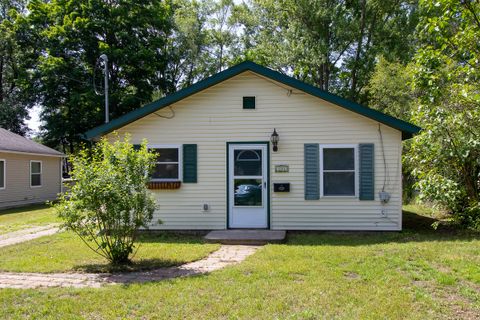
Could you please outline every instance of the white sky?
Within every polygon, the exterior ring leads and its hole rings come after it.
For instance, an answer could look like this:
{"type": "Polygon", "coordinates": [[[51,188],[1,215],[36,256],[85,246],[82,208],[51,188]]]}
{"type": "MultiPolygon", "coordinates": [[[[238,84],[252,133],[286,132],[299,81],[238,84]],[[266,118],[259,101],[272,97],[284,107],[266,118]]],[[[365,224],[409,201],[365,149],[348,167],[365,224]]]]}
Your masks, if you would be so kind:
{"type": "Polygon", "coordinates": [[[26,123],[31,130],[33,131],[32,134],[34,136],[38,134],[39,130],[39,126],[41,125],[40,118],[41,107],[37,105],[30,109],[29,113],[30,119],[26,121],[26,123]]]}

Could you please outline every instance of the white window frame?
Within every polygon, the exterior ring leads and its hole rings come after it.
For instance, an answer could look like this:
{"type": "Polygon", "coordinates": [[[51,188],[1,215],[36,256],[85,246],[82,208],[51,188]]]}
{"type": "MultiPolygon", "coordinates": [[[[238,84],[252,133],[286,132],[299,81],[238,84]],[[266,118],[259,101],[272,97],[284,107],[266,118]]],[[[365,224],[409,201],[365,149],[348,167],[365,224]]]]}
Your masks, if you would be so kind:
{"type": "Polygon", "coordinates": [[[30,182],[30,187],[33,188],[38,188],[43,186],[43,164],[41,160],[30,160],[30,178],[29,176],[30,182]],[[40,173],[34,173],[40,175],[40,185],[37,185],[33,186],[32,183],[32,164],[33,162],[37,162],[40,163],[40,173]]]}
{"type": "Polygon", "coordinates": [[[3,162],[3,179],[4,179],[3,183],[3,187],[0,187],[0,190],[5,190],[6,188],[6,169],[7,163],[5,159],[0,159],[0,162],[3,162]]]}
{"type": "MultiPolygon", "coordinates": [[[[358,144],[319,144],[320,170],[320,196],[327,198],[358,198],[359,192],[359,172],[358,163],[359,159],[358,154],[358,144]],[[348,148],[354,149],[354,171],[354,195],[325,195],[324,192],[324,158],[323,160],[324,149],[343,149],[348,148]]],[[[347,172],[353,170],[328,170],[325,172],[347,172]]]]}
{"type": "MultiPolygon", "coordinates": [[[[151,178],[150,181],[165,182],[172,182],[183,181],[183,145],[179,144],[153,144],[151,145],[147,145],[148,150],[149,149],[160,149],[164,148],[166,149],[170,148],[170,149],[174,148],[178,149],[178,179],[167,179],[151,178]]],[[[177,162],[155,162],[155,164],[177,164],[177,162]]]]}

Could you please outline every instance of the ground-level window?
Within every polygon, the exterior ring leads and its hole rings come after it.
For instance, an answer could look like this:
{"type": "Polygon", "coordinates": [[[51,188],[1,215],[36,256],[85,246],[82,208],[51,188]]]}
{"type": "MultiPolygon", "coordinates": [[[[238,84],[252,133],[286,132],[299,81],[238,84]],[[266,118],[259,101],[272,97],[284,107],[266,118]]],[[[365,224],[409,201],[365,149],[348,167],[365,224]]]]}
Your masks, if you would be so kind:
{"type": "Polygon", "coordinates": [[[324,196],[356,196],[357,172],[357,147],[354,145],[320,145],[320,154],[321,194],[324,196]]]}
{"type": "Polygon", "coordinates": [[[182,169],[181,163],[182,159],[182,150],[180,146],[149,146],[149,149],[154,151],[157,153],[156,164],[151,177],[151,181],[181,181],[182,169]]]}
{"type": "Polygon", "coordinates": [[[0,160],[0,189],[5,189],[6,181],[6,164],[5,160],[1,159],[0,160]]]}
{"type": "Polygon", "coordinates": [[[42,185],[42,162],[40,161],[31,161],[30,164],[30,174],[31,186],[34,187],[38,187],[42,185]]]}

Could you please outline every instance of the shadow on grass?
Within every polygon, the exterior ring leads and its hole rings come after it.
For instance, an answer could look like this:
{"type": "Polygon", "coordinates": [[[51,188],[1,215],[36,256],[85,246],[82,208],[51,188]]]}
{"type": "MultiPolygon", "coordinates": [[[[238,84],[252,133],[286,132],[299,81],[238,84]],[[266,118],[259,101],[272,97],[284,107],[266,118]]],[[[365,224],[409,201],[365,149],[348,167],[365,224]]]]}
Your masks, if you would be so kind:
{"type": "Polygon", "coordinates": [[[6,209],[0,209],[0,216],[4,215],[22,213],[26,213],[30,211],[34,211],[47,209],[51,207],[50,206],[42,203],[42,204],[27,205],[25,206],[18,207],[6,209]]]}
{"type": "Polygon", "coordinates": [[[169,232],[169,231],[162,232],[157,230],[155,233],[142,233],[138,236],[137,241],[139,243],[159,243],[182,244],[202,244],[206,243],[203,238],[203,236],[190,234],[169,232]]]}
{"type": "MultiPolygon", "coordinates": [[[[88,264],[78,265],[73,268],[72,270],[89,273],[110,273],[131,272],[146,271],[159,268],[164,268],[178,266],[186,262],[175,260],[153,258],[147,259],[135,259],[135,256],[130,264],[117,265],[113,265],[105,261],[105,263],[88,264]]],[[[185,244],[204,244],[205,242],[202,237],[194,235],[177,234],[169,232],[162,233],[156,232],[154,233],[148,233],[140,234],[136,242],[140,244],[140,245],[150,243],[185,244]]]]}
{"type": "Polygon", "coordinates": [[[307,232],[298,231],[288,232],[287,245],[313,246],[318,245],[359,246],[372,244],[395,243],[422,242],[437,241],[469,241],[480,240],[480,232],[471,231],[459,228],[458,226],[440,223],[436,231],[431,225],[439,221],[432,217],[425,216],[409,211],[403,211],[403,230],[398,232],[392,231],[369,231],[365,232],[359,231],[305,231],[307,232]]]}
{"type": "Polygon", "coordinates": [[[90,264],[78,265],[73,268],[73,270],[82,272],[91,273],[120,273],[131,272],[146,271],[159,268],[165,268],[169,267],[178,266],[185,262],[181,262],[172,260],[151,258],[153,259],[143,259],[134,261],[130,264],[114,265],[110,264],[106,262],[103,264],[100,263],[96,264],[90,264]]]}

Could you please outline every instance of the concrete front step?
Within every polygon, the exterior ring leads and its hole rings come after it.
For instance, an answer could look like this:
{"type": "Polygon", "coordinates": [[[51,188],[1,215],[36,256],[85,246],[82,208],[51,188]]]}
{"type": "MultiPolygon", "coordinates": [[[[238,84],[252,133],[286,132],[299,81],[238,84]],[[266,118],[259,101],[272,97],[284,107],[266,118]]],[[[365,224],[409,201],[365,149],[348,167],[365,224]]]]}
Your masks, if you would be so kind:
{"type": "Polygon", "coordinates": [[[251,229],[236,229],[232,230],[215,230],[208,233],[204,238],[207,242],[211,243],[232,244],[257,245],[261,245],[269,243],[284,243],[286,236],[286,231],[282,230],[273,230],[251,229]]]}

